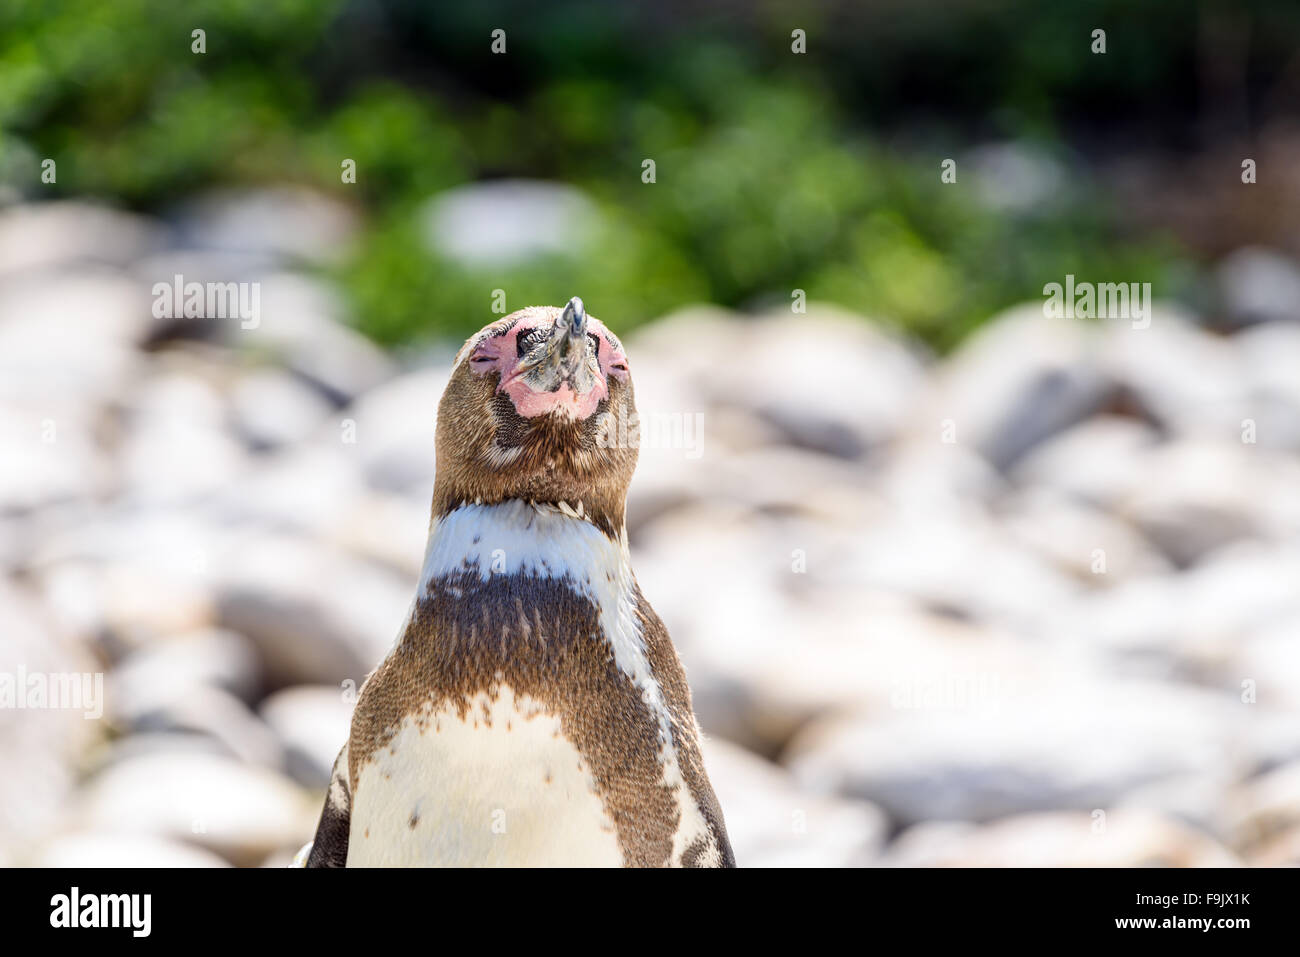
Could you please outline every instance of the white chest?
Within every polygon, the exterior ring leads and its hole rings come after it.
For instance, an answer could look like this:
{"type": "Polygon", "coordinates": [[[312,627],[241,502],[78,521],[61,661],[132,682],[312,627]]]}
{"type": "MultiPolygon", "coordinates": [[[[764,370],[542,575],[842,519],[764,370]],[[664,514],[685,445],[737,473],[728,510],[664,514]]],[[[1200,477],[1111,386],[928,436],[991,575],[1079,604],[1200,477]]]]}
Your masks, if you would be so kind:
{"type": "Polygon", "coordinates": [[[423,729],[408,717],[391,740],[360,770],[352,811],[348,866],[618,866],[623,862],[614,827],[596,793],[590,771],[573,745],[561,735],[559,718],[541,711],[535,702],[504,687],[494,703],[481,696],[473,702],[463,721],[451,708],[427,717],[423,729]]]}

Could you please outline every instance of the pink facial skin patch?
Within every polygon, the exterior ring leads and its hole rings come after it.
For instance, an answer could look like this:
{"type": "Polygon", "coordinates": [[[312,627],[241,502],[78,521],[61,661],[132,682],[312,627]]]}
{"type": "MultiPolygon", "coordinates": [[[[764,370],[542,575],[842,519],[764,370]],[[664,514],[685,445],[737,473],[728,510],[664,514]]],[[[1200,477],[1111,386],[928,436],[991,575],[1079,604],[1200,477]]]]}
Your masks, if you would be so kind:
{"type": "Polygon", "coordinates": [[[540,391],[533,388],[527,377],[530,367],[518,358],[518,336],[540,327],[550,330],[555,323],[544,316],[522,319],[502,335],[486,337],[478,343],[468,358],[471,371],[478,376],[495,371],[501,376],[498,391],[508,395],[517,413],[526,418],[557,412],[581,420],[594,414],[599,404],[608,394],[608,375],[625,382],[629,376],[626,356],[599,321],[589,318],[587,329],[597,341],[596,358],[600,373],[593,377],[593,386],[581,393],[575,391],[568,382],[563,382],[554,391],[540,391]]]}

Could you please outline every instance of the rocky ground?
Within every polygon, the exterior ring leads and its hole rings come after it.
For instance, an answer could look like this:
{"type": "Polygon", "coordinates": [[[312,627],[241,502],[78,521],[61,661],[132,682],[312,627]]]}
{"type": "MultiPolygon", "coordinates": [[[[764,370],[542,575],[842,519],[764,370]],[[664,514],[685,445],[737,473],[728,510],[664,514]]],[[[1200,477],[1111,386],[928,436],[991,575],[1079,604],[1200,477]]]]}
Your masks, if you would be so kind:
{"type": "MultiPolygon", "coordinates": [[[[626,336],[642,414],[667,424],[633,480],[629,519],[637,576],[678,643],[709,740],[706,757],[741,865],[1300,864],[1300,320],[1300,272],[1288,261],[1247,249],[1226,264],[1218,280],[1232,335],[1208,334],[1194,318],[1158,306],[1151,327],[1045,319],[1038,301],[999,317],[941,362],[856,317],[821,308],[748,319],[706,308],[680,313],[626,336]]],[[[349,330],[337,298],[311,271],[352,228],[347,214],[307,195],[285,192],[210,198],[163,223],[78,204],[9,207],[0,224],[0,673],[104,673],[104,716],[26,707],[0,711],[0,864],[280,865],[311,836],[328,772],[349,720],[349,692],[389,648],[413,595],[428,518],[436,406],[454,346],[394,358],[349,330]],[[261,282],[261,322],[153,319],[150,287],[172,277],[261,282]]]]}

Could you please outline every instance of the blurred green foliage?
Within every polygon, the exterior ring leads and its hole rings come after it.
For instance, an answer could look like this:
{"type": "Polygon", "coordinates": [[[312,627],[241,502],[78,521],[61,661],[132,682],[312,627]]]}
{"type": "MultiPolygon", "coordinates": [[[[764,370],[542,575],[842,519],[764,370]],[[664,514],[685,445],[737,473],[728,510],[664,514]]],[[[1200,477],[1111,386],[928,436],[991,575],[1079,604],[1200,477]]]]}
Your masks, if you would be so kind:
{"type": "MultiPolygon", "coordinates": [[[[580,295],[619,329],[701,299],[739,307],[788,302],[794,288],[909,329],[943,350],[1004,305],[1040,295],[1042,284],[1065,275],[1139,277],[1176,292],[1191,274],[1181,252],[1162,237],[1128,235],[1072,148],[1070,131],[1097,123],[1179,141],[1189,112],[1187,69],[1197,44],[1196,23],[1175,0],[1142,5],[1006,3],[759,4],[725,18],[695,4],[487,3],[445,5],[334,0],[6,0],[0,14],[0,173],[27,196],[39,192],[38,156],[58,156],[60,195],[89,195],[157,212],[208,186],[295,181],[359,206],[367,225],[334,273],[364,330],[388,343],[469,332],[488,319],[491,290],[504,287],[510,308],[580,295]],[[594,199],[600,221],[564,251],[511,267],[469,268],[438,257],[424,240],[423,210],[429,197],[448,187],[497,176],[572,183],[594,199]],[[940,184],[940,162],[987,141],[1027,143],[1066,173],[1043,202],[1003,210],[982,200],[965,165],[955,186],[940,184]],[[1111,28],[1107,58],[1090,55],[1088,36],[1099,22],[1111,28]],[[807,29],[809,54],[790,53],[790,30],[807,29]],[[490,32],[507,30],[508,55],[490,53],[490,32]],[[343,157],[357,160],[357,184],[339,182],[343,157]],[[191,54],[191,29],[206,30],[207,54],[191,54]],[[657,163],[657,183],[640,181],[645,157],[657,163]]],[[[1261,14],[1295,27],[1289,6],[1263,3],[1261,14]]],[[[1265,31],[1265,55],[1290,55],[1265,31]]]]}

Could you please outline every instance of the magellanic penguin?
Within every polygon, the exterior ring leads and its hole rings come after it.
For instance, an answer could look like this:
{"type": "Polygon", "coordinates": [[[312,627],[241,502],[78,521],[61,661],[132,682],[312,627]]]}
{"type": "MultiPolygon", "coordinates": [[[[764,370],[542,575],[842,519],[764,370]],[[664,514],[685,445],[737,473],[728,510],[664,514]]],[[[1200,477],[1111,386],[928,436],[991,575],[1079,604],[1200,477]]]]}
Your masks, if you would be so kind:
{"type": "Polygon", "coordinates": [[[630,566],[624,517],[626,492],[637,460],[636,442],[616,441],[635,420],[631,373],[621,343],[574,298],[563,308],[527,308],[486,326],[461,348],[438,410],[432,516],[421,581],[404,630],[389,654],[363,684],[312,845],[304,849],[307,866],[735,866],[722,813],[702,764],[698,729],[684,672],[663,624],[642,594],[630,566]]]}

